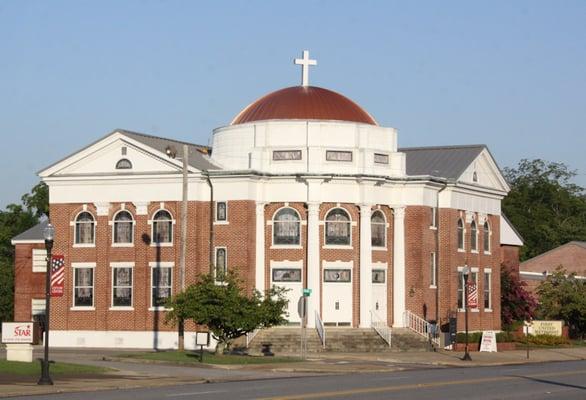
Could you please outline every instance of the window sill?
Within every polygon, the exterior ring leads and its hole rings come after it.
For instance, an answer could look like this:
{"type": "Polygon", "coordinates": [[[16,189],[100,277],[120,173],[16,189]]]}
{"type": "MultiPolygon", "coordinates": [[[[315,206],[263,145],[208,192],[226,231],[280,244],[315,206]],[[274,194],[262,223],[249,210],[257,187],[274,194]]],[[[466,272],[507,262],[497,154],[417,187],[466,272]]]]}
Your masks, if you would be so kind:
{"type": "Polygon", "coordinates": [[[117,307],[118,306],[114,306],[109,308],[110,311],[134,311],[134,307],[121,306],[117,307]]]}
{"type": "Polygon", "coordinates": [[[33,268],[32,273],[44,273],[46,272],[46,268],[41,269],[43,270],[39,269],[34,269],[33,268]]]}
{"type": "Polygon", "coordinates": [[[270,249],[301,249],[304,247],[300,245],[272,245],[271,244],[270,249]]]}
{"type": "Polygon", "coordinates": [[[388,248],[386,247],[376,247],[372,246],[372,251],[388,251],[388,248]]]}
{"type": "Polygon", "coordinates": [[[112,247],[128,248],[133,247],[134,247],[134,243],[112,243],[112,247]]]}
{"type": "Polygon", "coordinates": [[[492,253],[490,252],[486,252],[485,250],[484,255],[492,255],[492,253]]]}
{"type": "Polygon", "coordinates": [[[172,309],[173,308],[159,307],[149,307],[148,311],[154,311],[152,312],[163,311],[171,311],[172,309]]]}
{"type": "Polygon", "coordinates": [[[432,289],[437,289],[437,286],[435,285],[430,285],[429,288],[432,289]]]}
{"type": "Polygon", "coordinates": [[[75,306],[70,308],[70,311],[95,311],[95,307],[85,306],[75,306]]]}
{"type": "Polygon", "coordinates": [[[485,307],[484,312],[487,313],[491,313],[494,311],[491,309],[486,309],[485,307]]]}
{"type": "Polygon", "coordinates": [[[229,221],[214,221],[214,223],[212,224],[217,225],[229,225],[229,221]]]}
{"type": "Polygon", "coordinates": [[[465,249],[459,248],[456,250],[460,253],[464,253],[467,251],[465,249]]]}
{"type": "Polygon", "coordinates": [[[152,243],[151,242],[150,247],[173,247],[173,243],[171,242],[167,243],[152,243]]]}
{"type": "Polygon", "coordinates": [[[429,226],[429,229],[433,230],[437,230],[437,226],[429,226]]]}
{"type": "Polygon", "coordinates": [[[480,253],[479,252],[478,250],[471,250],[471,253],[476,254],[480,253]]]}
{"type": "Polygon", "coordinates": [[[95,244],[73,244],[72,248],[95,248],[95,244]]]}
{"type": "Polygon", "coordinates": [[[323,245],[322,248],[325,249],[353,249],[353,246],[349,245],[323,245]]]}
{"type": "MultiPolygon", "coordinates": [[[[470,311],[468,312],[477,313],[479,312],[479,308],[472,308],[468,310],[470,311]]],[[[464,313],[466,309],[460,308],[459,307],[458,312],[460,312],[464,313]]]]}

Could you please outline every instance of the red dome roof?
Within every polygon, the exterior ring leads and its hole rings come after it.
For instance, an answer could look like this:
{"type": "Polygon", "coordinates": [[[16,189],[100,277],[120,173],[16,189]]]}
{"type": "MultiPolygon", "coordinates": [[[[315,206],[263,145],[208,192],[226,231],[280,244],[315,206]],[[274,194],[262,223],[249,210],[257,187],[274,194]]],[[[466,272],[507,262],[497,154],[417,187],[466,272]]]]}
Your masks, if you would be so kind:
{"type": "Polygon", "coordinates": [[[322,120],[331,120],[346,121],[377,125],[376,121],[363,109],[345,96],[326,89],[310,86],[295,86],[273,92],[252,103],[237,115],[231,123],[233,125],[257,121],[277,119],[322,120]]]}

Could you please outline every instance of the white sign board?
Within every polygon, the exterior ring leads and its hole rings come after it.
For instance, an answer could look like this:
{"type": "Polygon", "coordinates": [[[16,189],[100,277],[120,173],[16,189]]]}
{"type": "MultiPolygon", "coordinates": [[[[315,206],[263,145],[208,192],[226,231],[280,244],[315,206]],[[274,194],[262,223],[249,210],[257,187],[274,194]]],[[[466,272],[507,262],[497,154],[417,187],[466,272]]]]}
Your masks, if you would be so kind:
{"type": "Polygon", "coordinates": [[[34,322],[3,322],[2,325],[2,343],[9,344],[20,344],[18,343],[30,344],[35,343],[36,336],[34,330],[34,322]]]}
{"type": "Polygon", "coordinates": [[[196,332],[195,338],[196,340],[196,345],[201,346],[209,346],[210,344],[210,333],[208,332],[196,332]]]}
{"type": "Polygon", "coordinates": [[[534,320],[529,326],[529,334],[536,335],[543,335],[562,336],[562,329],[563,321],[544,321],[534,320]]]}
{"type": "Polygon", "coordinates": [[[483,331],[480,349],[481,352],[497,352],[497,346],[496,335],[495,331],[483,331]]]}

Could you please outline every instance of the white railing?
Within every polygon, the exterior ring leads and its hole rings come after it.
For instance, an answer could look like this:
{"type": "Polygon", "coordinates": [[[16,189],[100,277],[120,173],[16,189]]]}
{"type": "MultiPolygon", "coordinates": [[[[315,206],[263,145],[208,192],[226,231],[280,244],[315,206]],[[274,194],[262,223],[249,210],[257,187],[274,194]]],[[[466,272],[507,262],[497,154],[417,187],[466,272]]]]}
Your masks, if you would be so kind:
{"type": "Polygon", "coordinates": [[[424,319],[415,314],[408,310],[406,310],[403,316],[404,322],[404,326],[412,331],[425,338],[429,340],[431,334],[431,341],[438,346],[440,342],[439,339],[439,328],[436,328],[435,332],[432,332],[431,325],[424,319]]]}
{"type": "Polygon", "coordinates": [[[315,310],[315,325],[317,332],[318,335],[322,344],[322,348],[325,348],[326,338],[326,334],[323,322],[320,317],[319,313],[315,310]]]}
{"type": "Polygon", "coordinates": [[[388,345],[391,346],[391,329],[388,325],[386,321],[381,318],[371,309],[371,326],[388,345]]]}
{"type": "Polygon", "coordinates": [[[246,334],[246,348],[248,348],[250,344],[258,333],[259,333],[260,329],[255,329],[255,330],[246,334]]]}

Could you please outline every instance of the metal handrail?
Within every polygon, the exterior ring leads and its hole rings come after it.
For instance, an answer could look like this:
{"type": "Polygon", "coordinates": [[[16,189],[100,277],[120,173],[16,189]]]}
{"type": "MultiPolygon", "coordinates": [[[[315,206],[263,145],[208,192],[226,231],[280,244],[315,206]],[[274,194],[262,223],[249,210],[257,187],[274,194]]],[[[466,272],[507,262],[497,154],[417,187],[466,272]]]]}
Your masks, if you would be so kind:
{"type": "Polygon", "coordinates": [[[429,339],[431,334],[431,341],[438,346],[440,345],[438,330],[437,328],[434,334],[432,334],[431,324],[424,319],[412,312],[408,310],[406,310],[403,315],[404,326],[426,339],[429,339]]]}
{"type": "Polygon", "coordinates": [[[324,325],[322,320],[321,319],[318,311],[315,311],[315,324],[316,330],[322,344],[322,348],[325,348],[326,338],[326,334],[324,325]]]}
{"type": "Polygon", "coordinates": [[[381,318],[372,310],[370,310],[371,316],[371,326],[388,345],[391,346],[391,342],[392,334],[391,328],[387,324],[387,322],[381,318]]]}

